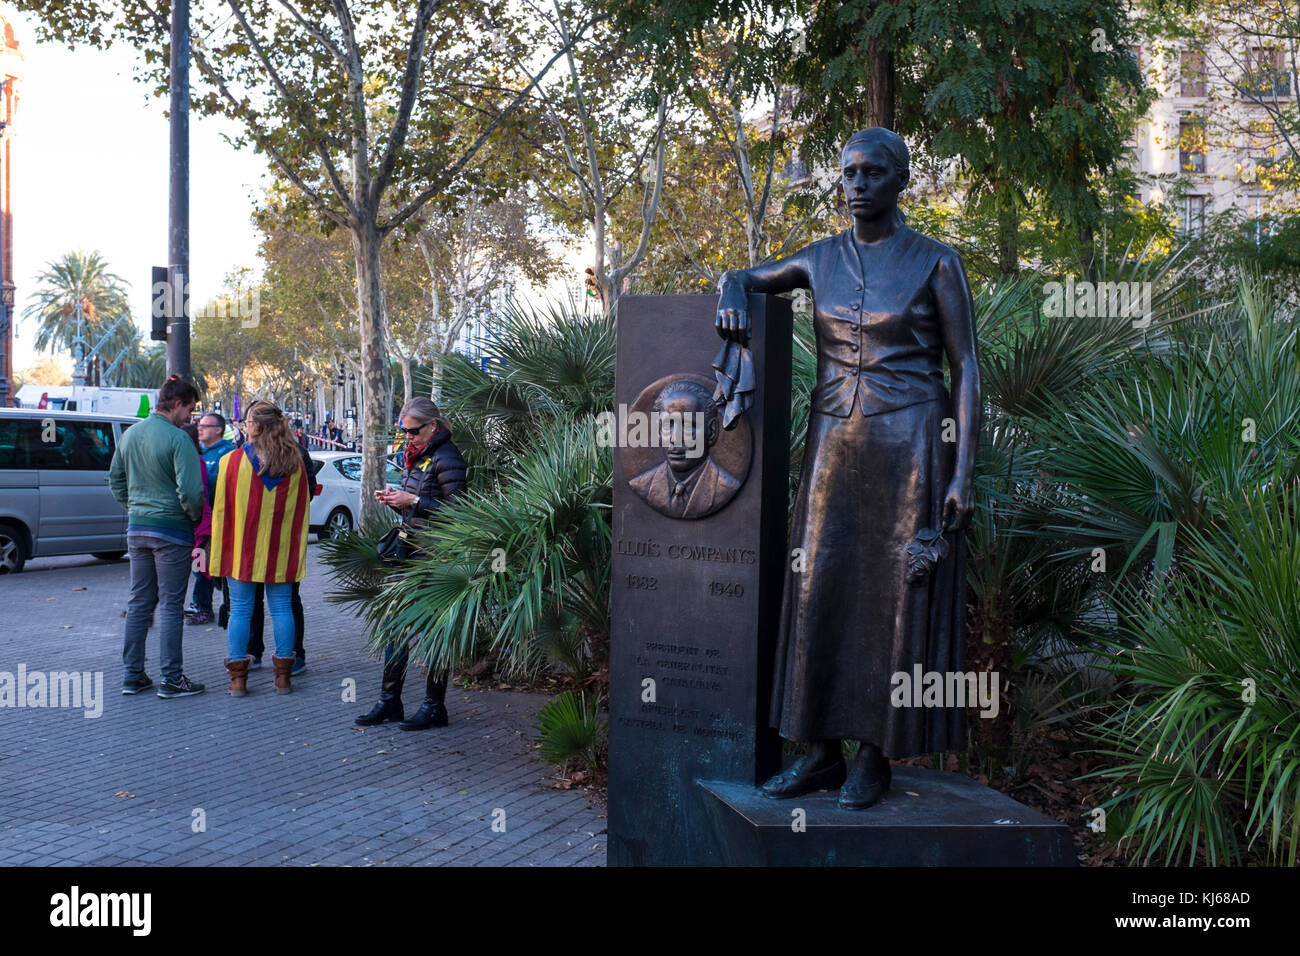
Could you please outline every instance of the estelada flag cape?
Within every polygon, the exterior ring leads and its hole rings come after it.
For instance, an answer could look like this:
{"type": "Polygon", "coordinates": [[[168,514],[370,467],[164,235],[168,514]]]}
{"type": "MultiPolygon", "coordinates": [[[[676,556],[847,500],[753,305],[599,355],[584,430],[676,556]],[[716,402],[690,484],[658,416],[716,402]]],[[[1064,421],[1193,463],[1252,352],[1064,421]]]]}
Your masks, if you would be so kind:
{"type": "Polygon", "coordinates": [[[302,464],[289,476],[277,479],[265,478],[257,474],[245,448],[239,448],[220,459],[213,514],[209,572],[212,577],[228,577],[243,581],[278,583],[301,581],[305,575],[310,499],[305,468],[302,464]]]}

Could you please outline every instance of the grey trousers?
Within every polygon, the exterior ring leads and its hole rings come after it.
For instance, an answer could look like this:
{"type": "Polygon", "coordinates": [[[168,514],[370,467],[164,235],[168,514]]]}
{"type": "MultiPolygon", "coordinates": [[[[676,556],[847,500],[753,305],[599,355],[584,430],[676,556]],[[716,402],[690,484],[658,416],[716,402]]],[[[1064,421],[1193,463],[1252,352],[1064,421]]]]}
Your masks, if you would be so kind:
{"type": "Polygon", "coordinates": [[[189,577],[192,570],[192,549],[157,537],[131,535],[128,549],[131,573],[131,587],[127,610],[123,655],[124,680],[136,679],[144,673],[146,636],[156,605],[159,611],[160,669],[162,679],[176,683],[182,676],[182,651],[183,609],[189,577]]]}

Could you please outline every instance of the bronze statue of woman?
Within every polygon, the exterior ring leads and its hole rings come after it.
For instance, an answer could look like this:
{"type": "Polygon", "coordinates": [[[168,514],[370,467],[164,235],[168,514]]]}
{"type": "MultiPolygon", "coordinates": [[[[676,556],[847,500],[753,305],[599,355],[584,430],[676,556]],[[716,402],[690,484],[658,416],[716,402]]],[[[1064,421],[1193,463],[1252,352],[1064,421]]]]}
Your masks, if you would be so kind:
{"type": "Polygon", "coordinates": [[[750,328],[746,294],[812,290],[818,363],[801,478],[790,530],[791,557],[784,588],[770,721],[785,738],[808,745],[792,766],[763,783],[763,793],[779,798],[840,786],[840,805],[851,810],[872,806],[890,786],[889,759],[964,747],[961,707],[916,707],[912,695],[893,694],[896,673],[911,683],[917,672],[960,672],[964,655],[964,530],[972,513],[972,481],[980,413],[980,394],[972,299],[962,263],[954,250],[907,227],[896,203],[910,176],[908,148],[897,134],[878,126],[853,134],[842,151],[842,184],[853,224],[850,229],[768,264],[723,275],[715,328],[724,339],[747,344],[750,328]],[[861,741],[850,766],[841,755],[842,739],[861,741]],[[952,393],[946,389],[942,361],[947,355],[952,393]]]}

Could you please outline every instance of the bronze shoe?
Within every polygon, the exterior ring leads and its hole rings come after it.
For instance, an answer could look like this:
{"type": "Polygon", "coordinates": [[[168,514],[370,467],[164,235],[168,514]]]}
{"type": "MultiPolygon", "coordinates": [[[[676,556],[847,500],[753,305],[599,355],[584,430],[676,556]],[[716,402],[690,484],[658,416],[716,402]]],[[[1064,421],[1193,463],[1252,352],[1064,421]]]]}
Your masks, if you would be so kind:
{"type": "Polygon", "coordinates": [[[855,758],[846,781],[841,789],[838,806],[847,810],[862,810],[874,805],[890,787],[891,779],[891,772],[888,760],[882,757],[879,761],[869,761],[855,758]]]}
{"type": "Polygon", "coordinates": [[[847,769],[842,756],[830,765],[818,769],[808,755],[804,755],[784,771],[773,776],[763,783],[761,789],[765,796],[777,799],[789,798],[820,790],[836,788],[843,784],[846,778],[847,769]]]}

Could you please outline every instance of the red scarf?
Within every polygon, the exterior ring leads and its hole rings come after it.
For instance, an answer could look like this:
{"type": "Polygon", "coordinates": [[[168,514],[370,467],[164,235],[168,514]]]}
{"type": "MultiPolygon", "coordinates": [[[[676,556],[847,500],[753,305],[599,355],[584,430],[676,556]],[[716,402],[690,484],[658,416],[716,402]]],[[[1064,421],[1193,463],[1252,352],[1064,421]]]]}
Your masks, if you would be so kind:
{"type": "Polygon", "coordinates": [[[430,436],[426,443],[416,451],[410,441],[407,442],[404,451],[404,455],[405,471],[409,473],[418,457],[426,451],[434,440],[443,430],[440,426],[436,426],[434,431],[430,436]]]}

